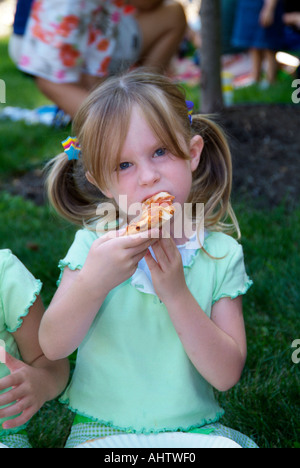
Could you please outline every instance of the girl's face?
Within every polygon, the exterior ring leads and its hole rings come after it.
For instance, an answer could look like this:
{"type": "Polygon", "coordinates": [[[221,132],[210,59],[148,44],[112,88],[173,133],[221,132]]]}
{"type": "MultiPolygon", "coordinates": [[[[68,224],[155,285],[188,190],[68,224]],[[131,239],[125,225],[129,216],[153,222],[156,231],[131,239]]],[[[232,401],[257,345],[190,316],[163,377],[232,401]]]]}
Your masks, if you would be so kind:
{"type": "Polygon", "coordinates": [[[143,201],[161,191],[167,191],[175,197],[174,202],[181,204],[181,207],[186,202],[191,189],[192,179],[192,173],[198,166],[203,145],[203,139],[199,136],[193,137],[190,144],[190,148],[186,148],[190,154],[191,160],[185,160],[173,155],[162,144],[149,125],[143,114],[138,106],[134,106],[131,115],[128,132],[121,153],[119,172],[116,169],[112,176],[109,190],[104,194],[108,197],[114,199],[122,211],[128,212],[128,208],[134,204],[143,202],[143,201]],[[121,205],[125,200],[125,204],[121,205]]]}

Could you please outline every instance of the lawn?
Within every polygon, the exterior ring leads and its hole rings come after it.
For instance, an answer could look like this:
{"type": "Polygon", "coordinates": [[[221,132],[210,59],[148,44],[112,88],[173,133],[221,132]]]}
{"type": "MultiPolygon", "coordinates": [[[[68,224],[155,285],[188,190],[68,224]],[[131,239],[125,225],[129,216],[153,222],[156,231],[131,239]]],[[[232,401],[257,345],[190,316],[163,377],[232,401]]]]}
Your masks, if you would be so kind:
{"type": "MultiPolygon", "coordinates": [[[[300,205],[291,211],[284,203],[270,210],[259,209],[240,198],[232,201],[241,226],[243,247],[248,272],[255,284],[244,298],[244,310],[248,341],[248,359],[240,382],[229,393],[217,395],[225,411],[224,423],[253,437],[260,447],[299,447],[299,373],[300,365],[292,361],[292,341],[300,338],[299,321],[299,290],[298,286],[300,274],[299,253],[300,225],[300,205]]],[[[43,295],[44,303],[48,304],[55,290],[58,275],[57,262],[65,254],[74,236],[75,228],[57,217],[48,205],[38,206],[29,201],[5,192],[0,192],[0,248],[10,248],[44,284],[43,295]]],[[[42,168],[47,160],[60,151],[60,141],[68,135],[70,129],[58,129],[37,125],[29,126],[21,122],[0,121],[0,181],[34,168],[42,168]]],[[[59,447],[63,445],[72,418],[56,401],[47,405],[33,418],[29,429],[32,443],[36,447],[59,447]]],[[[49,103],[37,90],[32,79],[19,73],[7,57],[6,49],[7,43],[3,38],[0,42],[0,79],[5,80],[7,88],[7,105],[32,108],[49,103]]],[[[281,95],[290,97],[290,85],[282,80],[279,85],[281,95]]],[[[256,91],[247,90],[248,96],[235,95],[236,100],[258,99],[256,91]]],[[[274,91],[264,91],[264,98],[274,101],[274,91]]]]}

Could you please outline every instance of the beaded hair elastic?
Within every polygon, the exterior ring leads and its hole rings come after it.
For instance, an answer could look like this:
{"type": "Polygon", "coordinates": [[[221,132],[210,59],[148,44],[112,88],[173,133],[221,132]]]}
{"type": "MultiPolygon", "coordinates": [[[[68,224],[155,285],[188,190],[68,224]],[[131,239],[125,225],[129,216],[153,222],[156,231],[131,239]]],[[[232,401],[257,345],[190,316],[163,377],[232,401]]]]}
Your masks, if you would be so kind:
{"type": "Polygon", "coordinates": [[[64,151],[67,155],[68,156],[68,160],[78,160],[78,156],[79,157],[81,152],[80,145],[78,141],[77,137],[71,137],[69,136],[68,138],[61,142],[64,149],[64,151]]]}
{"type": "Polygon", "coordinates": [[[192,123],[192,114],[194,106],[194,103],[192,101],[186,100],[186,103],[188,111],[188,116],[190,123],[191,125],[192,123]]]}

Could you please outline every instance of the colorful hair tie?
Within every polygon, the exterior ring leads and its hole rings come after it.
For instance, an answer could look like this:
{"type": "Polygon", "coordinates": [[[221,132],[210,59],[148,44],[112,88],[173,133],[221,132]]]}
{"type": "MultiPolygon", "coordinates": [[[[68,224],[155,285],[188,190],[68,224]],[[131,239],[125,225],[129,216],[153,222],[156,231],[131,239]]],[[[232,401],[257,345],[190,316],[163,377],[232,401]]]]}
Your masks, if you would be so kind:
{"type": "Polygon", "coordinates": [[[188,116],[190,123],[191,125],[192,123],[192,114],[194,106],[194,103],[192,101],[186,100],[186,103],[188,111],[188,116]]]}
{"type": "Polygon", "coordinates": [[[78,160],[78,158],[81,152],[80,145],[78,141],[77,137],[69,137],[61,143],[64,149],[64,151],[67,155],[68,156],[68,160],[78,160]]]}

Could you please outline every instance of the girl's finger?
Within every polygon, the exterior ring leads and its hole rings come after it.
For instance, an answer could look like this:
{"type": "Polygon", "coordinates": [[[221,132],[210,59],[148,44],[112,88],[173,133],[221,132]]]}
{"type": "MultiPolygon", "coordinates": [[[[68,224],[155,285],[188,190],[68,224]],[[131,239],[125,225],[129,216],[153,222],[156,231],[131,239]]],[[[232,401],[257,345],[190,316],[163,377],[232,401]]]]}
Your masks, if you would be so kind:
{"type": "Polygon", "coordinates": [[[11,387],[12,387],[12,376],[10,375],[5,377],[4,376],[1,380],[0,378],[0,391],[3,391],[11,387]]]}
{"type": "Polygon", "coordinates": [[[15,416],[22,412],[24,409],[23,401],[21,400],[19,400],[15,402],[15,403],[0,410],[0,418],[4,418],[15,416]]]}
{"type": "Polygon", "coordinates": [[[131,244],[136,245],[144,242],[156,240],[159,238],[159,230],[157,229],[152,229],[138,234],[134,234],[127,236],[123,237],[123,240],[129,245],[131,244]]]}
{"type": "Polygon", "coordinates": [[[156,259],[158,263],[162,270],[164,270],[166,269],[168,264],[169,264],[169,260],[168,256],[167,256],[162,243],[161,240],[160,240],[152,246],[153,251],[156,259]]]}
{"type": "MultiPolygon", "coordinates": [[[[122,231],[121,230],[119,231],[110,231],[106,233],[94,241],[94,245],[97,247],[105,243],[106,242],[110,241],[119,237],[122,235],[122,231]]],[[[124,231],[125,233],[125,230],[124,231]]]]}
{"type": "Polygon", "coordinates": [[[155,272],[156,270],[160,270],[160,268],[158,264],[154,258],[153,257],[151,253],[148,248],[148,250],[145,256],[145,260],[147,264],[150,271],[151,272],[155,272]]]}
{"type": "Polygon", "coordinates": [[[147,242],[142,242],[142,244],[138,244],[137,246],[131,247],[127,249],[128,253],[133,256],[138,255],[143,252],[146,253],[149,247],[155,243],[156,241],[151,239],[147,239],[147,242]]]}
{"type": "Polygon", "coordinates": [[[23,425],[29,421],[35,413],[35,411],[33,411],[30,407],[26,409],[19,415],[19,416],[13,419],[4,422],[3,424],[3,428],[6,429],[12,429],[23,425]]]}
{"type": "Polygon", "coordinates": [[[147,249],[145,249],[136,255],[132,257],[133,264],[137,265],[140,261],[144,258],[148,251],[148,247],[147,249]]]}
{"type": "Polygon", "coordinates": [[[22,399],[24,396],[24,389],[22,385],[18,385],[20,386],[15,387],[8,391],[0,395],[0,406],[4,406],[13,403],[18,400],[22,399]]]}
{"type": "Polygon", "coordinates": [[[171,261],[172,261],[177,250],[178,250],[174,241],[172,238],[162,238],[161,240],[161,244],[165,254],[170,262],[171,261]]]}
{"type": "Polygon", "coordinates": [[[0,379],[0,391],[5,390],[6,390],[9,388],[19,385],[22,381],[22,377],[20,373],[16,372],[9,375],[0,379]]]}
{"type": "MultiPolygon", "coordinates": [[[[3,406],[8,405],[15,402],[17,398],[16,399],[15,392],[12,390],[6,392],[5,393],[0,395],[0,407],[3,406]]],[[[0,409],[0,413],[1,415],[1,411],[0,409]]]]}

